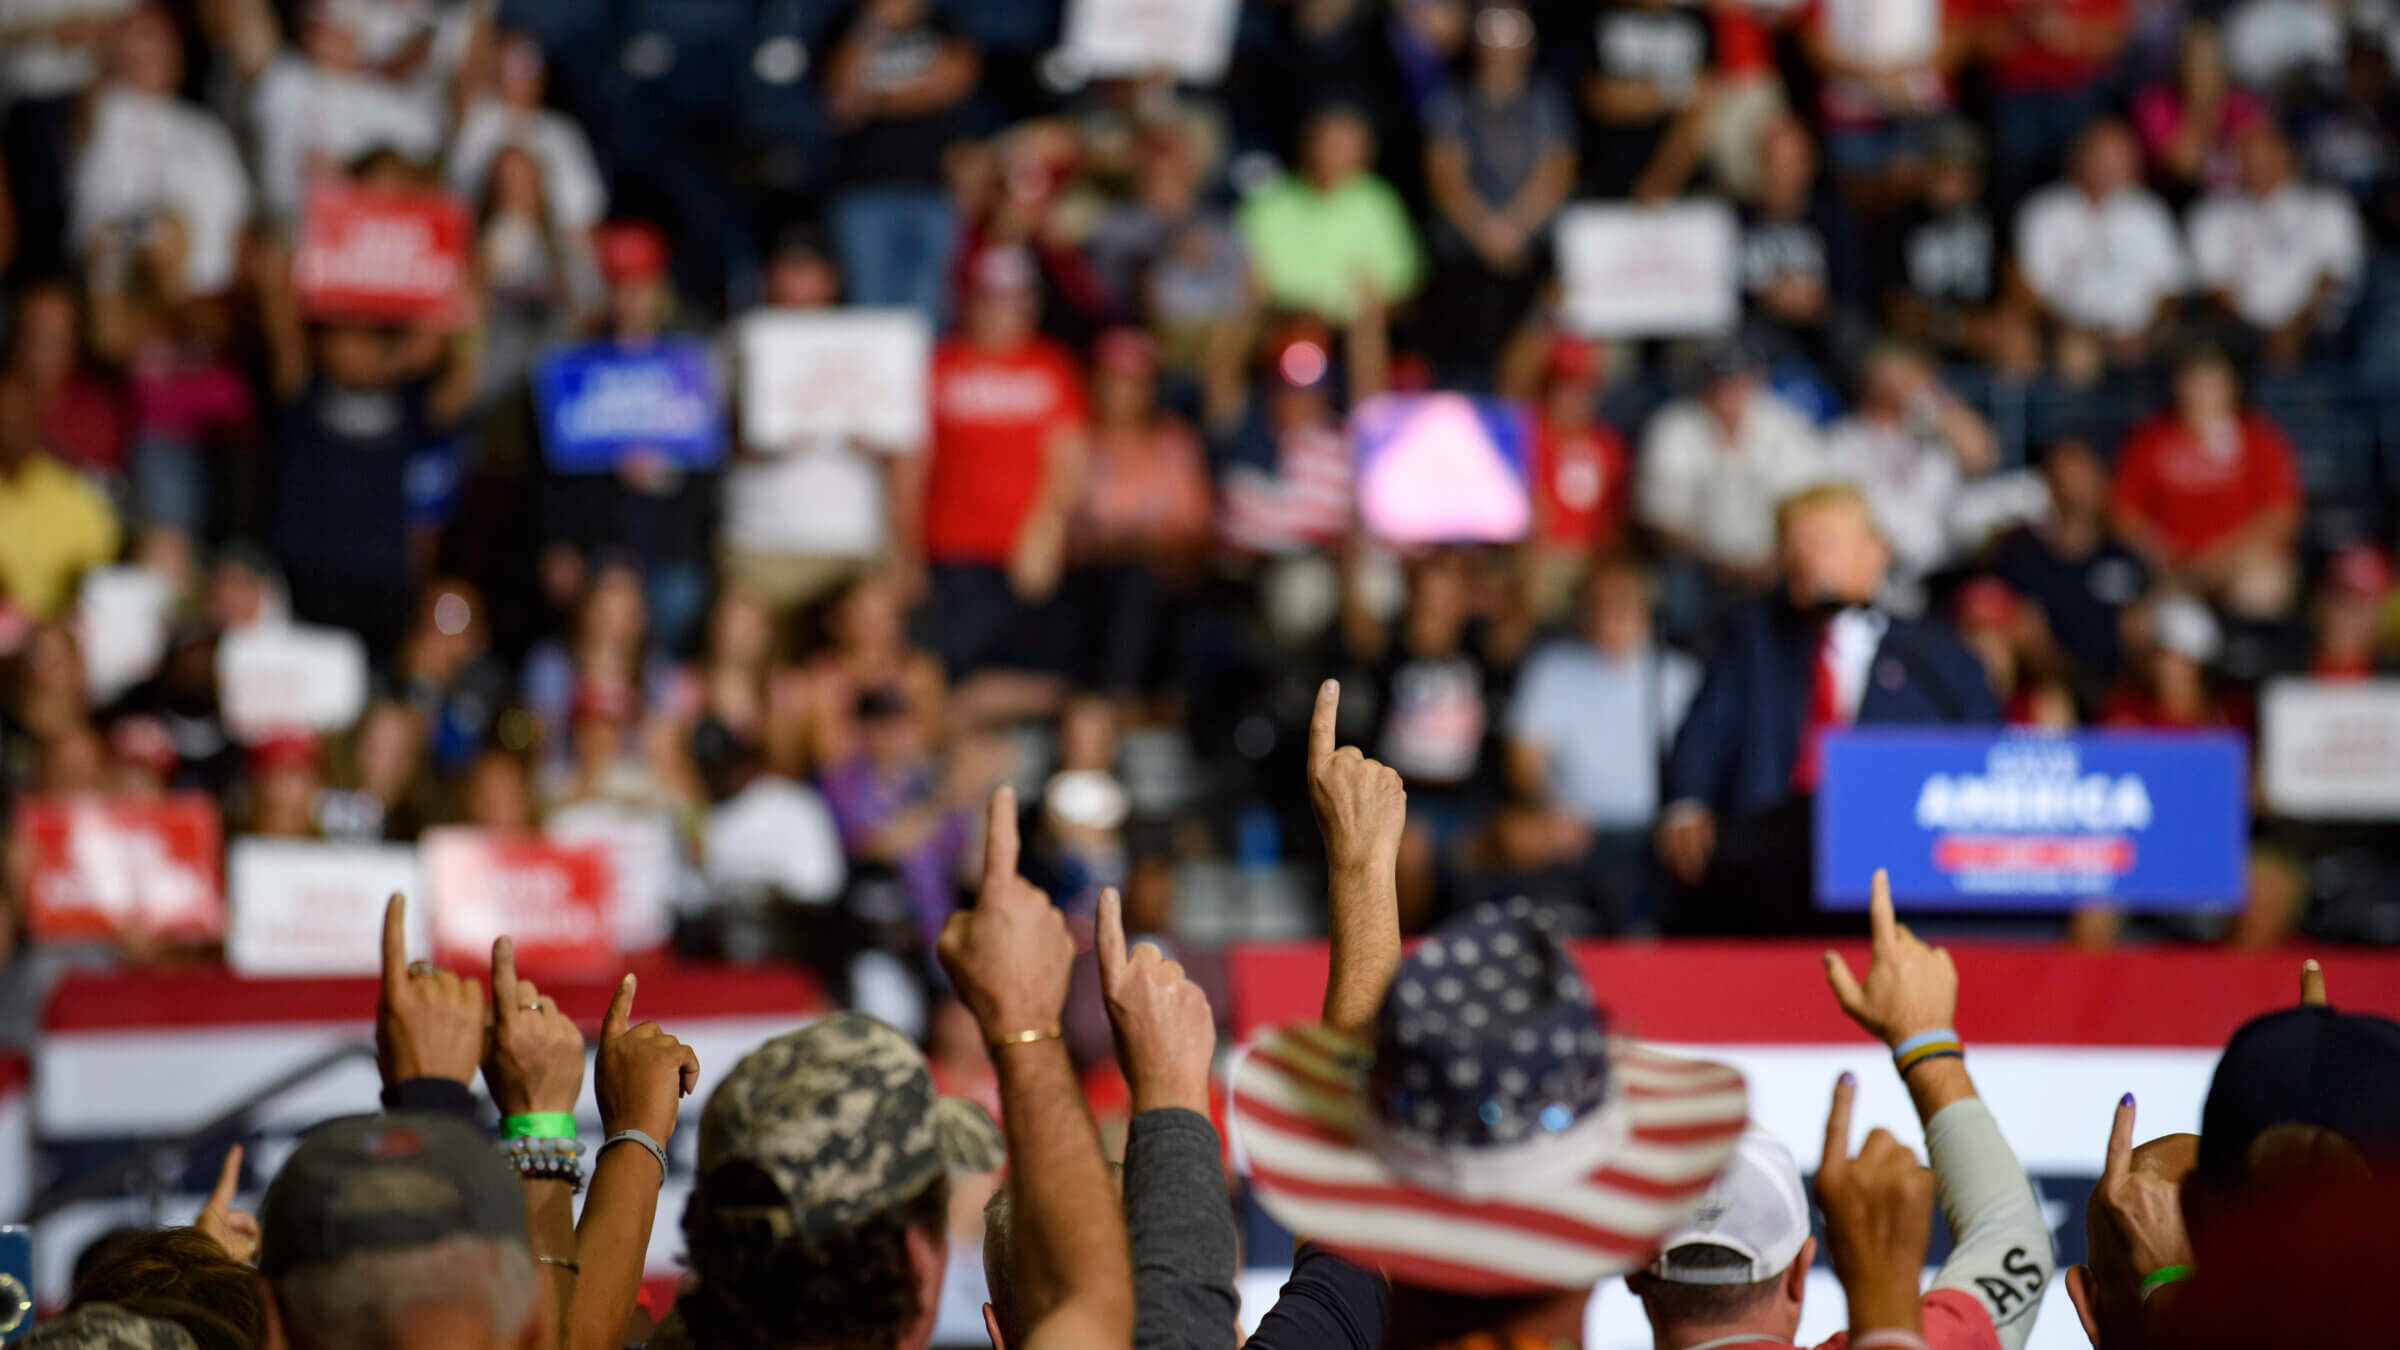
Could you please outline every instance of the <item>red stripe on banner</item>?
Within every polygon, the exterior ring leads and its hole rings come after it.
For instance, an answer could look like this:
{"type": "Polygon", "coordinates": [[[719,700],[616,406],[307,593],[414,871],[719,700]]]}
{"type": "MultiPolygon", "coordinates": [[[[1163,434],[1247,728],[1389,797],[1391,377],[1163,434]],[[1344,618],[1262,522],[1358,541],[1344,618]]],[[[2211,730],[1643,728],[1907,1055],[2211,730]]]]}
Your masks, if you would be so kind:
{"type": "MultiPolygon", "coordinates": [[[[268,1024],[369,1023],[376,1005],[379,982],[372,978],[243,979],[222,968],[74,973],[62,977],[45,1006],[45,1031],[59,1033],[268,1024]]],[[[823,1009],[823,990],[811,974],[792,966],[740,967],[646,955],[627,958],[625,967],[640,977],[634,1014],[637,1021],[770,1016],[823,1009]]],[[[615,992],[618,979],[543,981],[542,992],[580,1021],[596,1026],[615,992]]]]}
{"type": "MultiPolygon", "coordinates": [[[[1970,943],[1950,946],[1962,983],[1958,1028],[1969,1044],[2219,1047],[2246,1019],[2296,1002],[2300,962],[2312,954],[2322,962],[2335,1006],[2400,1018],[2400,955],[2354,949],[2299,948],[2257,955],[2196,948],[2085,953],[2052,946],[1970,943]]],[[[1576,956],[1615,1032],[1655,1041],[1731,1045],[1854,1044],[1864,1036],[1841,1012],[1824,984],[1820,944],[1787,941],[1698,942],[1596,942],[1576,944],[1576,956]]],[[[1231,1015],[1237,1038],[1248,1040],[1263,1026],[1314,1021],[1321,1007],[1326,963],[1324,943],[1238,944],[1228,952],[1231,1015]]],[[[1831,943],[1863,977],[1869,958],[1864,942],[1831,943]]]]}
{"type": "MultiPolygon", "coordinates": [[[[1570,1217],[1487,1199],[1476,1201],[1455,1200],[1418,1189],[1402,1189],[1327,1182],[1271,1170],[1254,1157],[1253,1180],[1271,1194],[1365,1206],[1381,1206],[1415,1211],[1429,1218],[1466,1221],[1511,1229],[1584,1247],[1632,1256],[1644,1255],[1656,1246],[1656,1237],[1628,1234],[1570,1217]]],[[[1690,1195],[1706,1189],[1707,1177],[1677,1195],[1690,1195]]]]}

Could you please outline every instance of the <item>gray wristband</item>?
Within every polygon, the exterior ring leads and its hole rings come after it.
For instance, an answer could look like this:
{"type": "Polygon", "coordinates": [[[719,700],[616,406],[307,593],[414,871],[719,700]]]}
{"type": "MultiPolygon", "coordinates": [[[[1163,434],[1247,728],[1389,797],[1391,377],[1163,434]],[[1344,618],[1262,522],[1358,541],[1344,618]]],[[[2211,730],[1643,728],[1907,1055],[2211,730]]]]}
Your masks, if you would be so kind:
{"type": "Polygon", "coordinates": [[[657,1161],[661,1173],[659,1185],[663,1188],[669,1169],[668,1158],[662,1146],[647,1133],[636,1129],[624,1129],[610,1135],[601,1146],[600,1152],[604,1152],[609,1147],[621,1142],[631,1142],[643,1146],[657,1161]]]}

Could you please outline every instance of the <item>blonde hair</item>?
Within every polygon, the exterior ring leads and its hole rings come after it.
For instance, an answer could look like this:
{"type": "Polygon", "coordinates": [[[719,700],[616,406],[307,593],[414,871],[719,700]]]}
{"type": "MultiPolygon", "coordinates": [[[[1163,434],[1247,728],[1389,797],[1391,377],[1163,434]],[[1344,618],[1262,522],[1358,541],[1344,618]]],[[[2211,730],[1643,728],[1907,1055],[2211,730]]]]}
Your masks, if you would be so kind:
{"type": "Polygon", "coordinates": [[[1854,483],[1846,480],[1829,480],[1802,489],[1783,498],[1777,506],[1775,519],[1778,544],[1788,543],[1793,523],[1803,515],[1838,507],[1854,509],[1879,539],[1883,534],[1868,499],[1854,483]]]}

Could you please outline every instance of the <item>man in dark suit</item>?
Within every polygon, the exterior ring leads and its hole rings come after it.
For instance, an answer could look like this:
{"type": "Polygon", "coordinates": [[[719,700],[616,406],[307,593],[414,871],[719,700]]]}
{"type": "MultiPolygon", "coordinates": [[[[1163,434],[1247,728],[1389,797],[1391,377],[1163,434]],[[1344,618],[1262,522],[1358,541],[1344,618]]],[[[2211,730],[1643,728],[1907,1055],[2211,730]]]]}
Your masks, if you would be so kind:
{"type": "Polygon", "coordinates": [[[2002,712],[1980,664],[1945,627],[1887,615],[1872,604],[1889,566],[1889,552],[1863,496],[1847,483],[1810,488],[1780,505],[1777,520],[1782,581],[1726,616],[1717,652],[1670,753],[1658,843],[1668,870],[1686,890],[1669,923],[1677,931],[1731,933],[1822,931],[1856,917],[1820,918],[1813,908],[1810,810],[1819,770],[1818,742],[1825,733],[1853,723],[1999,723],[2002,712]]]}

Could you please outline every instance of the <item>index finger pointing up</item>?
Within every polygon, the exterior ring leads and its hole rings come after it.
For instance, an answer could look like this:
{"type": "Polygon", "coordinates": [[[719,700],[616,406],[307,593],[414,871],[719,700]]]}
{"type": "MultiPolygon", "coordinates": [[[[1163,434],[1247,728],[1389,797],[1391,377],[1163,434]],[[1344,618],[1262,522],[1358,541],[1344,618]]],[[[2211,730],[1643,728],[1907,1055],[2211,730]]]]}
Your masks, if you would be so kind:
{"type": "Polygon", "coordinates": [[[491,991],[493,1005],[499,1016],[506,1017],[518,1009],[518,983],[513,950],[513,938],[504,935],[495,940],[492,952],[491,991]]]}
{"type": "Polygon", "coordinates": [[[629,972],[623,978],[604,1016],[602,1027],[603,1040],[614,1040],[624,1034],[630,1019],[630,1012],[637,985],[637,977],[629,972]]]}
{"type": "Polygon", "coordinates": [[[1320,685],[1311,719],[1309,738],[1309,758],[1312,769],[1330,760],[1336,751],[1336,729],[1340,688],[1338,680],[1328,678],[1320,685]]]}
{"type": "Polygon", "coordinates": [[[1852,1107],[1856,1089],[1856,1078],[1846,1072],[1838,1078],[1827,1120],[1821,1168],[1845,1163],[1849,1160],[1848,1144],[1852,1107]]]}
{"type": "Polygon", "coordinates": [[[2103,1181],[2113,1180],[2129,1172],[2136,1107],[2132,1094],[2128,1093],[2120,1101],[2115,1111],[2104,1162],[2103,1181]]]}
{"type": "Polygon", "coordinates": [[[985,840],[983,880],[987,890],[1017,875],[1019,848],[1017,802],[1013,787],[1004,785],[994,790],[989,802],[985,840]]]}
{"type": "Polygon", "coordinates": [[[404,983],[407,969],[405,898],[402,893],[396,892],[389,897],[384,917],[382,947],[382,977],[387,991],[396,992],[404,983]]]}
{"type": "Polygon", "coordinates": [[[1127,945],[1122,914],[1121,895],[1114,886],[1102,890],[1099,898],[1095,936],[1095,949],[1099,969],[1105,987],[1112,984],[1117,972],[1123,968],[1127,959],[1127,945]]]}
{"type": "Polygon", "coordinates": [[[1874,872],[1871,886],[1870,915],[1873,942],[1878,950],[1891,946],[1897,939],[1899,930],[1891,897],[1887,870],[1879,868],[1874,872]]]}

